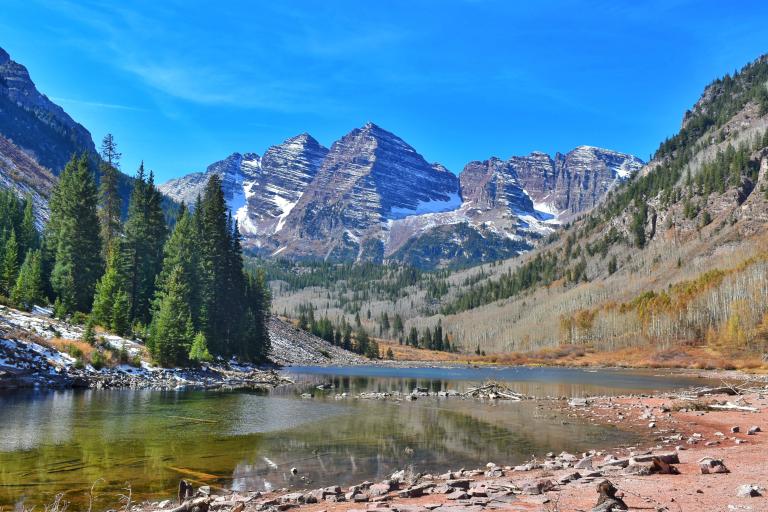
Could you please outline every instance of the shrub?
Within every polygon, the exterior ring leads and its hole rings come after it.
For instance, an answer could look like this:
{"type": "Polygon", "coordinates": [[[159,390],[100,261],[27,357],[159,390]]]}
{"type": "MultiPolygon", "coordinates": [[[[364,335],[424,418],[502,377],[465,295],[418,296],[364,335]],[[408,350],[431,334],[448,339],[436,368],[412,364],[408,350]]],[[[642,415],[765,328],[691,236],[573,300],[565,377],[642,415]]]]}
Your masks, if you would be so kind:
{"type": "Polygon", "coordinates": [[[96,370],[100,370],[105,366],[106,362],[105,356],[99,351],[97,351],[92,354],[91,364],[96,370]]]}

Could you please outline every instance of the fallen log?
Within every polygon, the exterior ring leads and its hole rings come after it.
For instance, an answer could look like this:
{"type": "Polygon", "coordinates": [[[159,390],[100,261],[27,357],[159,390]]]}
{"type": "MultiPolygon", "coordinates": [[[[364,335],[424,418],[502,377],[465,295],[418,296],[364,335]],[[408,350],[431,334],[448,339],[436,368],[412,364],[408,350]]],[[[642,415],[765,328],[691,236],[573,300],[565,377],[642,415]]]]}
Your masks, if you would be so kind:
{"type": "Polygon", "coordinates": [[[757,408],[749,406],[742,406],[735,404],[731,402],[727,402],[726,404],[711,404],[706,407],[711,409],[722,410],[733,410],[749,412],[760,412],[757,408]]]}
{"type": "Polygon", "coordinates": [[[180,505],[174,508],[167,511],[161,511],[164,512],[207,512],[209,508],[210,501],[210,497],[206,496],[185,501],[180,505]]]}

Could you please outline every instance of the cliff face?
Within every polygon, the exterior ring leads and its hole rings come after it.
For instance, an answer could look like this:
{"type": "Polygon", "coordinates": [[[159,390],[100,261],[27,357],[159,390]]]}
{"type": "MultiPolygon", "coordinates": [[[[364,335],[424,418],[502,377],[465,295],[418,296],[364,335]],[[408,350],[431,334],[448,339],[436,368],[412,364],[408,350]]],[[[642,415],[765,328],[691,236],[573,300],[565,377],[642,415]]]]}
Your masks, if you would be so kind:
{"type": "Polygon", "coordinates": [[[83,126],[76,122],[58,105],[49,100],[48,97],[38,91],[25,67],[11,59],[7,52],[0,48],[0,133],[19,147],[26,151],[40,164],[58,174],[73,154],[85,151],[95,154],[96,150],[90,134],[83,126]]]}
{"type": "Polygon", "coordinates": [[[343,259],[381,259],[384,252],[384,242],[388,221],[435,211],[446,211],[459,207],[460,201],[457,177],[441,166],[429,164],[414,149],[399,138],[369,122],[363,128],[354,130],[332,145],[316,177],[286,219],[284,229],[279,232],[277,239],[281,252],[300,257],[329,257],[343,259]]]}
{"type": "Polygon", "coordinates": [[[235,154],[210,166],[204,173],[194,173],[159,186],[163,193],[192,204],[212,173],[220,175],[230,208],[238,221],[246,247],[264,256],[341,260],[401,261],[425,268],[465,265],[509,257],[531,249],[540,238],[557,228],[561,221],[595,206],[606,192],[636,171],[642,163],[633,156],[585,146],[553,158],[541,152],[504,161],[497,158],[469,163],[458,177],[439,164],[429,164],[416,150],[394,134],[370,123],[347,134],[327,149],[306,133],[269,148],[260,159],[255,153],[235,154]]]}

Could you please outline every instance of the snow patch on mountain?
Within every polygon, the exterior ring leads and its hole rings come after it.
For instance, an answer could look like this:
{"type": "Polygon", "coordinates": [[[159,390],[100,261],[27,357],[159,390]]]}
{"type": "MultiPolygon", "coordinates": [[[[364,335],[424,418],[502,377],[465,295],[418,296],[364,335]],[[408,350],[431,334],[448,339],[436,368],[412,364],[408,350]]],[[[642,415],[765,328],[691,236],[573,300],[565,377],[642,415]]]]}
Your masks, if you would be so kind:
{"type": "Polygon", "coordinates": [[[462,204],[461,196],[457,193],[450,193],[447,200],[434,199],[429,201],[418,201],[417,205],[414,209],[408,208],[392,207],[389,216],[390,219],[401,219],[410,216],[446,212],[458,209],[462,204]]]}

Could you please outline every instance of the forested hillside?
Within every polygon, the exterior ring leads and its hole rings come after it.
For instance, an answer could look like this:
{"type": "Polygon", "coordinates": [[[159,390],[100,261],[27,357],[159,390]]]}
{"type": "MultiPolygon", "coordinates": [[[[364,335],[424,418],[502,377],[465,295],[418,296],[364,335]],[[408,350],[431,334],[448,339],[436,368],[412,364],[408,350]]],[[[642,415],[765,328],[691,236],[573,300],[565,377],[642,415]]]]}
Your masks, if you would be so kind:
{"type": "MultiPolygon", "coordinates": [[[[114,166],[118,154],[112,141],[104,152],[101,173],[104,178],[97,187],[92,160],[87,155],[75,156],[65,167],[50,196],[50,220],[41,233],[36,229],[31,200],[20,199],[11,191],[0,193],[0,299],[5,303],[24,309],[52,303],[55,316],[87,325],[83,341],[96,346],[96,326],[123,336],[130,335],[145,341],[153,360],[164,366],[195,364],[217,356],[236,356],[243,360],[264,361],[269,349],[268,333],[269,295],[260,272],[244,270],[239,232],[226,207],[219,179],[212,176],[192,213],[183,206],[174,224],[169,226],[162,208],[163,198],[155,186],[152,172],[147,175],[142,164],[134,178],[126,222],[121,222],[121,201],[114,166]]],[[[102,365],[106,357],[107,347],[97,346],[93,353],[102,365]]]]}
{"type": "Polygon", "coordinates": [[[382,329],[382,317],[400,313],[406,335],[412,326],[420,331],[440,324],[453,345],[467,352],[480,348],[488,352],[528,351],[570,343],[604,351],[646,346],[658,352],[682,345],[704,347],[717,354],[762,353],[768,350],[768,287],[766,279],[766,227],[768,209],[768,58],[762,57],[733,75],[724,76],[707,86],[700,100],[685,115],[681,131],[661,144],[653,159],[636,177],[612,191],[600,207],[549,238],[542,247],[524,257],[451,274],[423,274],[416,284],[401,288],[403,297],[364,294],[359,287],[351,294],[318,282],[299,288],[286,279],[276,293],[276,310],[291,314],[291,306],[308,301],[331,316],[359,314],[369,321],[368,329],[397,340],[400,334],[382,329]],[[441,293],[427,294],[428,282],[441,293]]]}

